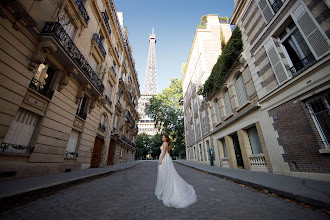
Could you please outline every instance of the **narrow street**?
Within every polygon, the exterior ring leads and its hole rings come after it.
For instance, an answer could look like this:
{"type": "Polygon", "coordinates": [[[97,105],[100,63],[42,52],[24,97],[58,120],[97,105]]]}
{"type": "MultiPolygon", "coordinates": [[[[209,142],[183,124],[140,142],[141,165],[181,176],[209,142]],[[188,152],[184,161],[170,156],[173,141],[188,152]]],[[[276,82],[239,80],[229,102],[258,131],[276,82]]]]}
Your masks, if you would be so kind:
{"type": "Polygon", "coordinates": [[[157,161],[147,161],[127,170],[117,172],[107,177],[102,178],[89,182],[80,184],[59,192],[49,197],[45,197],[22,206],[13,209],[0,214],[0,219],[108,219],[319,219],[328,219],[327,215],[319,211],[303,207],[280,198],[266,194],[250,189],[220,178],[197,171],[193,169],[174,163],[179,174],[190,184],[194,185],[198,199],[197,203],[185,209],[166,208],[154,195],[154,188],[156,183],[157,167],[157,161]]]}

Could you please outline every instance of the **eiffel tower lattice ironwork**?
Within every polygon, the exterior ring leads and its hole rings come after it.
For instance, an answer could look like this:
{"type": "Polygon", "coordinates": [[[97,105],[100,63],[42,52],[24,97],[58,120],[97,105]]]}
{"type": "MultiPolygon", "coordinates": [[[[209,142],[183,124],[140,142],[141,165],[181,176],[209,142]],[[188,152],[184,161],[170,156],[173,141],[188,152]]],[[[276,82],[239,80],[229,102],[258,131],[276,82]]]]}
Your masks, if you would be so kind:
{"type": "Polygon", "coordinates": [[[156,68],[156,56],[155,52],[156,36],[154,33],[154,29],[153,28],[152,33],[149,37],[149,48],[148,59],[144,84],[143,88],[142,95],[156,95],[157,93],[157,87],[156,68]]]}

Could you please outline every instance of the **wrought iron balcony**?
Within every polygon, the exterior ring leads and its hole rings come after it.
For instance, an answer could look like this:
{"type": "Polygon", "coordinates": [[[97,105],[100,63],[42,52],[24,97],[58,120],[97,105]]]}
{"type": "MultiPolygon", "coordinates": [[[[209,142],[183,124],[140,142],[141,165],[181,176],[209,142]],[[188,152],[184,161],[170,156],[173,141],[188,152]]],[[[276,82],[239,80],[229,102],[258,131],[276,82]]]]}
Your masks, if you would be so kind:
{"type": "Polygon", "coordinates": [[[121,139],[128,144],[134,146],[132,147],[136,147],[136,144],[134,143],[130,140],[124,135],[123,136],[122,134],[121,139]]]}
{"type": "Polygon", "coordinates": [[[112,105],[112,101],[110,99],[106,94],[105,96],[105,100],[109,103],[110,107],[112,105]]]}
{"type": "Polygon", "coordinates": [[[78,8],[86,23],[87,24],[88,24],[90,17],[89,17],[87,12],[81,0],[75,0],[75,2],[78,8]]]}
{"type": "Polygon", "coordinates": [[[279,9],[280,9],[283,4],[282,0],[274,0],[274,2],[271,6],[275,14],[276,14],[279,9]]]}
{"type": "Polygon", "coordinates": [[[46,22],[45,26],[44,27],[41,32],[42,35],[50,35],[54,37],[63,48],[66,52],[76,64],[79,68],[80,67],[85,76],[89,79],[99,92],[102,94],[104,89],[104,86],[102,82],[95,72],[93,70],[85,58],[81,53],[69,36],[65,31],[59,22],[46,22]]]}
{"type": "Polygon", "coordinates": [[[133,126],[134,128],[135,126],[135,121],[130,112],[128,109],[125,109],[124,116],[126,116],[129,120],[133,126]]]}
{"type": "Polygon", "coordinates": [[[302,59],[298,62],[293,65],[289,70],[290,70],[293,76],[294,77],[298,75],[306,69],[312,65],[317,61],[311,52],[310,54],[306,56],[306,57],[302,59]]]}
{"type": "Polygon", "coordinates": [[[41,94],[42,95],[48,98],[49,99],[51,99],[53,95],[54,91],[49,88],[43,83],[39,81],[35,78],[33,78],[30,83],[29,87],[34,90],[41,94]]]}
{"type": "Polygon", "coordinates": [[[99,129],[104,132],[106,129],[105,125],[104,125],[100,123],[99,125],[99,129]]]}
{"type": "Polygon", "coordinates": [[[115,49],[118,59],[119,57],[119,55],[117,47],[115,47],[115,49]]]}
{"type": "Polygon", "coordinates": [[[94,32],[92,39],[92,41],[95,41],[98,46],[98,47],[100,50],[104,58],[106,57],[106,52],[101,41],[101,39],[99,35],[95,33],[94,32]]]}
{"type": "Polygon", "coordinates": [[[87,117],[87,113],[86,113],[82,111],[78,112],[77,111],[76,115],[85,120],[86,120],[87,117]]]}
{"type": "Polygon", "coordinates": [[[105,12],[102,12],[102,16],[106,25],[107,28],[110,36],[111,36],[111,31],[110,24],[109,23],[106,15],[105,12]]]}

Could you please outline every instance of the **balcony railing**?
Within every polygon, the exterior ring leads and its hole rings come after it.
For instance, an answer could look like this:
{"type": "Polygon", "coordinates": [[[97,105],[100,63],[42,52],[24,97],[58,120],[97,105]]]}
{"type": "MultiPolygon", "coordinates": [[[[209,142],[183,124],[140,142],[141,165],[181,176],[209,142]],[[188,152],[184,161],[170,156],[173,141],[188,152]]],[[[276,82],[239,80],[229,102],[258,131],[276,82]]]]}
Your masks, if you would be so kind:
{"type": "Polygon", "coordinates": [[[109,104],[111,107],[112,103],[112,102],[109,97],[105,95],[105,99],[109,104]]]}
{"type": "Polygon", "coordinates": [[[77,112],[76,115],[85,120],[86,120],[87,116],[87,113],[80,111],[81,112],[77,112]]]}
{"type": "Polygon", "coordinates": [[[75,0],[75,2],[78,8],[86,23],[87,24],[88,24],[90,17],[89,17],[87,12],[81,0],[75,0]]]}
{"type": "Polygon", "coordinates": [[[289,70],[290,70],[293,76],[294,77],[298,75],[306,69],[312,65],[317,61],[311,52],[310,54],[306,56],[306,57],[302,59],[298,62],[293,65],[289,70]]]}
{"type": "Polygon", "coordinates": [[[73,152],[65,151],[65,157],[68,158],[74,158],[78,157],[78,153],[77,152],[73,152]]]}
{"type": "Polygon", "coordinates": [[[125,113],[124,114],[129,120],[133,126],[134,128],[135,126],[135,121],[130,112],[128,109],[125,109],[125,113]]]}
{"type": "Polygon", "coordinates": [[[48,98],[49,99],[51,99],[53,95],[54,91],[49,88],[44,84],[36,79],[37,78],[33,78],[30,83],[29,87],[34,90],[41,94],[42,95],[48,98]]]}
{"type": "Polygon", "coordinates": [[[125,142],[133,146],[133,147],[137,147],[135,146],[137,145],[130,140],[124,135],[122,135],[121,139],[125,142]]]}
{"type": "Polygon", "coordinates": [[[279,9],[280,9],[283,4],[282,0],[274,0],[274,2],[271,6],[275,14],[276,14],[279,9]]]}
{"type": "Polygon", "coordinates": [[[115,49],[118,59],[119,57],[119,55],[117,47],[115,47],[115,49]]]}
{"type": "Polygon", "coordinates": [[[104,132],[106,129],[105,125],[104,125],[100,123],[99,125],[99,129],[104,132]]]}
{"type": "Polygon", "coordinates": [[[112,70],[115,76],[117,75],[115,70],[114,66],[112,66],[112,70]]]}
{"type": "Polygon", "coordinates": [[[65,31],[59,22],[46,22],[45,26],[44,27],[41,32],[41,34],[45,35],[49,35],[53,36],[64,49],[69,56],[73,59],[77,66],[79,66],[84,74],[92,83],[97,89],[100,93],[103,93],[104,87],[103,83],[97,75],[93,70],[85,58],[81,53],[69,36],[65,31]]]}
{"type": "Polygon", "coordinates": [[[107,28],[110,36],[111,36],[111,31],[110,24],[109,23],[106,15],[105,12],[102,12],[102,16],[106,25],[107,28]]]}
{"type": "Polygon", "coordinates": [[[106,54],[106,52],[101,41],[101,39],[99,35],[95,33],[94,32],[92,39],[92,41],[95,41],[98,46],[98,47],[100,50],[104,58],[105,58],[106,54]]]}

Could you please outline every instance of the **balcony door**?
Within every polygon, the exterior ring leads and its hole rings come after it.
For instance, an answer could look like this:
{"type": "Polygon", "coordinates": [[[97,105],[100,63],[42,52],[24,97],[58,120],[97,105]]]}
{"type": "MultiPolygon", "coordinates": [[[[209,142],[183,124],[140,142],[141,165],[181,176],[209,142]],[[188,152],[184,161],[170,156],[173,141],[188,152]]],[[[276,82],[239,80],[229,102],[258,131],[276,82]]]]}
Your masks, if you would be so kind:
{"type": "Polygon", "coordinates": [[[237,164],[238,168],[244,169],[244,165],[241,151],[239,142],[237,134],[235,133],[232,137],[234,148],[237,164]]]}

